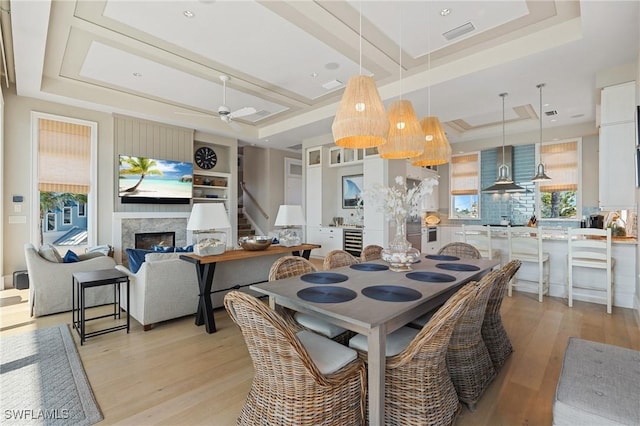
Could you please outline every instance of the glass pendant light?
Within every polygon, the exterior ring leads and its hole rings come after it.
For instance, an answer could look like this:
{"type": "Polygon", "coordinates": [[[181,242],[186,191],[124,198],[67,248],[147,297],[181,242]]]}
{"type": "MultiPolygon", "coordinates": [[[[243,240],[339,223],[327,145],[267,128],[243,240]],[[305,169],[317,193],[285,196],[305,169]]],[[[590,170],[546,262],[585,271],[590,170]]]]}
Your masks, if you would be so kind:
{"type": "Polygon", "coordinates": [[[543,119],[542,102],[542,90],[545,85],[546,84],[542,83],[536,86],[539,90],[539,97],[540,101],[539,107],[540,129],[539,134],[540,138],[539,142],[540,152],[540,162],[537,166],[536,171],[536,175],[532,178],[532,182],[539,182],[551,180],[551,178],[546,175],[544,165],[542,162],[542,123],[543,119]]]}
{"type": "Polygon", "coordinates": [[[509,192],[519,192],[526,191],[526,189],[514,183],[512,179],[511,179],[509,166],[505,163],[505,99],[508,94],[506,92],[499,95],[502,99],[502,163],[498,169],[498,176],[493,185],[482,190],[482,192],[492,192],[496,193],[509,192]]]}
{"type": "Polygon", "coordinates": [[[413,107],[410,101],[402,99],[402,13],[400,13],[400,57],[399,61],[400,75],[400,100],[394,102],[390,105],[388,118],[390,126],[386,144],[379,146],[378,150],[381,158],[388,159],[407,159],[416,157],[422,154],[424,147],[424,136],[413,107]]]}
{"type": "Polygon", "coordinates": [[[349,148],[370,148],[385,144],[389,128],[389,121],[383,103],[376,87],[373,78],[362,74],[362,6],[360,1],[359,42],[359,50],[360,74],[349,79],[332,125],[332,132],[336,145],[349,148]]]}

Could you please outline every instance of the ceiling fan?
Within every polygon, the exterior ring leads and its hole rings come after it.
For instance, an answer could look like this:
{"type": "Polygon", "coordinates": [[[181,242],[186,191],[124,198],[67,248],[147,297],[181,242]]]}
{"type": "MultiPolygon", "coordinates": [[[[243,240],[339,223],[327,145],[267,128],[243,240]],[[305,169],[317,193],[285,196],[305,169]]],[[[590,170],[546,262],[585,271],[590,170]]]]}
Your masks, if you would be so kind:
{"type": "MultiPolygon", "coordinates": [[[[253,114],[257,112],[256,108],[252,107],[244,107],[237,110],[233,111],[226,105],[226,84],[231,78],[227,75],[222,75],[218,78],[223,82],[223,100],[222,105],[219,106],[217,111],[220,119],[224,122],[230,125],[233,129],[237,131],[241,130],[240,126],[236,123],[234,123],[234,119],[246,116],[253,114]]],[[[190,115],[197,115],[190,113],[179,113],[177,114],[190,115]]]]}

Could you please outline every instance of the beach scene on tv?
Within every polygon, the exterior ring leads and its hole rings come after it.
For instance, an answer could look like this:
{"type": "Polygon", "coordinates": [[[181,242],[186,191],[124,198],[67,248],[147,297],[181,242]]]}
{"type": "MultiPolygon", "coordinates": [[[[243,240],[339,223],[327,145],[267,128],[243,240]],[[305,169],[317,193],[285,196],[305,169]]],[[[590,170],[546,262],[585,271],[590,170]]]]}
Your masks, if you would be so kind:
{"type": "Polygon", "coordinates": [[[164,198],[189,199],[192,195],[192,181],[193,167],[192,163],[120,155],[119,160],[119,197],[133,198],[137,197],[154,198],[164,198]]]}

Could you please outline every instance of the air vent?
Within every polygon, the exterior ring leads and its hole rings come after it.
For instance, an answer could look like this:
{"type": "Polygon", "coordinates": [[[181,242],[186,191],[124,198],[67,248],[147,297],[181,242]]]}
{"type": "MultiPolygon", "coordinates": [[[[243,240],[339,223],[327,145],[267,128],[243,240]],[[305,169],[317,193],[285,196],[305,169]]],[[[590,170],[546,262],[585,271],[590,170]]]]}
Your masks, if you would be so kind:
{"type": "Polygon", "coordinates": [[[558,112],[555,110],[549,110],[551,111],[546,111],[545,114],[547,116],[553,116],[558,115],[558,112]]]}
{"type": "Polygon", "coordinates": [[[336,88],[341,87],[344,83],[338,80],[334,79],[323,84],[322,87],[326,90],[332,90],[336,88]]]}
{"type": "Polygon", "coordinates": [[[448,41],[455,39],[471,32],[476,29],[474,25],[470,22],[468,22],[460,26],[450,30],[442,34],[444,38],[448,41]]]}
{"type": "Polygon", "coordinates": [[[302,144],[296,144],[298,145],[293,145],[288,147],[288,149],[295,150],[301,150],[302,148],[302,144]]]}

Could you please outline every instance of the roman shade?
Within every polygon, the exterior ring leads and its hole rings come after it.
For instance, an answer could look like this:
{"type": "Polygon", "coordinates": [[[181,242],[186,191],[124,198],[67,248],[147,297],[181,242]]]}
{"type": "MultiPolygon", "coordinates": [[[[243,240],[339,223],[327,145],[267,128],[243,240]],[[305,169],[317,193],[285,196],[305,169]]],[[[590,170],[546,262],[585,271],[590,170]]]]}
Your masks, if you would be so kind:
{"type": "Polygon", "coordinates": [[[553,180],[542,183],[540,187],[540,192],[578,191],[578,145],[577,141],[565,142],[541,145],[541,155],[544,159],[547,173],[551,176],[553,176],[553,180]]]}
{"type": "Polygon", "coordinates": [[[451,157],[451,195],[473,195],[478,194],[479,183],[478,179],[479,177],[479,157],[478,153],[474,153],[451,157]]]}
{"type": "Polygon", "coordinates": [[[38,127],[39,131],[38,146],[38,189],[42,192],[55,192],[88,194],[90,185],[91,128],[88,126],[46,119],[39,119],[38,127]]]}

